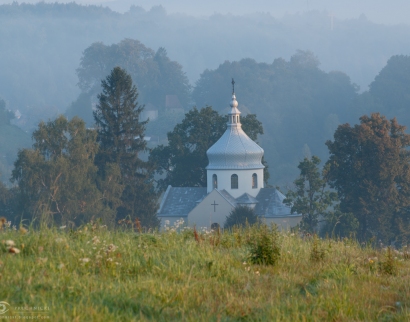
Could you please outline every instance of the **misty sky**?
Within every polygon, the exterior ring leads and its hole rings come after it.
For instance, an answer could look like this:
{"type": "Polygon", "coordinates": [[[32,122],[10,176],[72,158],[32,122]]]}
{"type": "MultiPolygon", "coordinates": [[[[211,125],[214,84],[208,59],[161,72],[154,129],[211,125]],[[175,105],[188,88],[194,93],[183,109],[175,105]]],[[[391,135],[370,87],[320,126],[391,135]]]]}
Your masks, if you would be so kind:
{"type": "MultiPolygon", "coordinates": [[[[168,13],[185,13],[190,15],[199,16],[210,15],[216,13],[230,13],[238,15],[255,12],[268,12],[276,17],[281,17],[287,13],[292,14],[313,10],[326,11],[333,14],[336,19],[358,18],[363,13],[370,20],[375,22],[391,24],[403,23],[408,24],[410,20],[409,16],[410,12],[410,1],[406,0],[394,0],[390,1],[382,0],[289,0],[285,1],[281,0],[222,0],[194,1],[190,0],[82,0],[75,1],[80,4],[91,4],[107,6],[116,11],[123,12],[127,11],[131,5],[140,6],[147,10],[156,5],[162,5],[168,13]]],[[[17,1],[20,2],[35,3],[40,1],[34,0],[17,1]]],[[[5,4],[13,2],[8,0],[0,0],[0,4],[5,4]]],[[[52,0],[44,2],[72,2],[71,0],[63,1],[56,1],[52,0]]]]}

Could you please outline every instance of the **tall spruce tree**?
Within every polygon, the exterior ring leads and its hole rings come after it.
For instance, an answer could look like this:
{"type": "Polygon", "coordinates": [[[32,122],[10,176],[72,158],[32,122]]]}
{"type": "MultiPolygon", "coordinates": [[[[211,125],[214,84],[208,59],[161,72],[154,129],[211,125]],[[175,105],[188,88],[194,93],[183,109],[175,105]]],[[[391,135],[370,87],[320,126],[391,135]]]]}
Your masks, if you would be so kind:
{"type": "Polygon", "coordinates": [[[111,204],[117,211],[117,219],[128,217],[134,219],[138,218],[144,227],[157,227],[159,223],[156,214],[158,197],[154,190],[152,175],[154,171],[152,163],[141,160],[139,154],[147,150],[146,142],[144,136],[146,122],[140,122],[139,117],[144,107],[138,104],[138,92],[136,86],[132,82],[131,76],[123,69],[116,66],[102,83],[102,93],[98,95],[99,103],[94,114],[98,135],[97,140],[100,146],[99,152],[96,158],[96,162],[102,182],[107,182],[108,169],[114,164],[119,167],[121,174],[120,181],[112,183],[123,187],[120,204],[111,204]]]}

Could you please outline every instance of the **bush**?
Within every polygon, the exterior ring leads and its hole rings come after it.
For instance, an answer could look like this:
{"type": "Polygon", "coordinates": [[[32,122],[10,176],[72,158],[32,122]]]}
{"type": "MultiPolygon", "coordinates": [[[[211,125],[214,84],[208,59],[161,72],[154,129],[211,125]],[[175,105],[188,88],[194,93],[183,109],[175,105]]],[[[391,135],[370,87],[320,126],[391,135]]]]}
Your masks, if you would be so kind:
{"type": "Polygon", "coordinates": [[[251,228],[251,232],[249,240],[250,251],[249,262],[253,264],[272,265],[276,264],[280,257],[280,251],[277,226],[275,225],[269,229],[267,225],[255,225],[251,228]]]}
{"type": "Polygon", "coordinates": [[[254,210],[254,209],[251,208],[246,206],[236,206],[226,218],[226,221],[224,225],[224,228],[231,228],[235,226],[242,227],[243,227],[247,224],[251,225],[255,224],[259,222],[259,218],[256,214],[254,210]]]}

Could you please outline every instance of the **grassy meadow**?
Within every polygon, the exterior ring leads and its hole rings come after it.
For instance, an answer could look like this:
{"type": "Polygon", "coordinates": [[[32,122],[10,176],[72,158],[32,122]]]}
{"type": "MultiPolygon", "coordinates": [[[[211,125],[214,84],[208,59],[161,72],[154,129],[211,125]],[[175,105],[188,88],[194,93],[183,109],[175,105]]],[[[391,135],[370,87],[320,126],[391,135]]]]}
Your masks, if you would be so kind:
{"type": "Polygon", "coordinates": [[[52,321],[410,321],[410,257],[405,248],[392,250],[361,245],[352,240],[324,240],[314,237],[253,227],[229,232],[195,232],[187,229],[171,229],[165,232],[140,233],[130,228],[111,230],[96,224],[89,224],[77,229],[59,228],[23,229],[3,228],[0,232],[0,311],[9,310],[0,315],[0,320],[8,316],[10,321],[29,316],[52,321]],[[273,249],[272,244],[277,246],[274,265],[252,264],[257,259],[273,249]]]}

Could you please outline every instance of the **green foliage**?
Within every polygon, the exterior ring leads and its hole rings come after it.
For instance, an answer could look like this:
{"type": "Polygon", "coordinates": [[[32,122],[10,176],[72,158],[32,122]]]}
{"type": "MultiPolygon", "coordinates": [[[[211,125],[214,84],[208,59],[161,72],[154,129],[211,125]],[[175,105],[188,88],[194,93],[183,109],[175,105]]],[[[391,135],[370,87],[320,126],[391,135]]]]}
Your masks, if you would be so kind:
{"type": "Polygon", "coordinates": [[[285,204],[291,206],[291,213],[298,213],[302,215],[302,220],[299,226],[304,230],[310,232],[317,230],[319,216],[325,216],[325,215],[337,200],[337,194],[329,190],[327,186],[327,180],[325,176],[320,173],[318,166],[321,161],[317,156],[314,156],[310,159],[306,158],[299,163],[300,175],[294,182],[296,190],[289,190],[284,201],[285,204]]]}
{"type": "Polygon", "coordinates": [[[155,168],[151,162],[143,161],[138,154],[147,151],[144,138],[146,121],[140,123],[139,118],[144,107],[138,105],[138,92],[136,87],[133,83],[130,75],[123,69],[116,66],[101,84],[103,91],[98,96],[99,102],[94,113],[94,117],[97,128],[99,149],[96,159],[100,178],[103,182],[108,180],[117,186],[111,194],[115,202],[109,202],[112,209],[117,212],[117,220],[129,217],[133,219],[138,218],[144,227],[156,227],[160,224],[156,216],[157,204],[157,195],[154,191],[152,176],[155,168]],[[118,166],[120,171],[120,178],[118,171],[111,177],[112,165],[118,166]],[[121,192],[121,203],[119,204],[115,194],[121,192]]]}
{"type": "Polygon", "coordinates": [[[277,226],[273,225],[269,228],[265,223],[260,225],[254,225],[251,229],[251,234],[248,243],[250,250],[249,260],[251,264],[268,265],[276,265],[280,258],[281,253],[279,241],[279,234],[277,228],[277,226]]]}
{"type": "Polygon", "coordinates": [[[340,125],[334,134],[334,141],[327,141],[330,157],[327,163],[329,169],[328,176],[331,186],[337,190],[340,200],[340,210],[347,213],[352,213],[359,223],[358,236],[362,241],[374,236],[386,242],[395,240],[399,240],[405,236],[404,231],[408,231],[409,215],[406,210],[410,205],[410,153],[407,149],[410,145],[410,135],[404,133],[405,127],[398,124],[396,118],[389,121],[378,113],[374,113],[370,116],[362,116],[359,124],[352,127],[348,124],[340,125]]]}
{"type": "MultiPolygon", "coordinates": [[[[150,157],[151,161],[156,163],[158,169],[157,172],[165,177],[158,180],[158,186],[161,190],[165,190],[168,185],[184,187],[185,186],[206,186],[207,182],[206,169],[208,162],[206,152],[222,135],[226,131],[227,116],[223,116],[209,106],[199,109],[195,108],[186,113],[184,119],[176,125],[172,132],[168,132],[168,146],[160,145],[152,150],[150,157]]],[[[249,114],[241,119],[244,130],[251,139],[256,140],[259,134],[263,134],[263,127],[254,114],[249,114]]],[[[269,177],[266,166],[265,176],[269,177]]]]}
{"type": "Polygon", "coordinates": [[[32,149],[24,149],[19,152],[12,175],[12,181],[18,183],[19,201],[16,215],[23,215],[31,220],[37,218],[48,223],[60,223],[65,224],[69,222],[79,223],[83,220],[88,220],[94,216],[101,218],[107,223],[113,222],[112,214],[103,205],[101,201],[103,197],[95,184],[97,169],[93,162],[98,149],[96,141],[97,132],[91,130],[87,130],[83,121],[77,118],[68,121],[65,117],[61,116],[55,120],[46,123],[41,122],[38,128],[33,134],[34,144],[32,149]]]}
{"type": "Polygon", "coordinates": [[[324,248],[323,248],[317,235],[315,233],[313,236],[311,251],[310,254],[310,260],[316,262],[320,262],[324,260],[325,258],[326,252],[324,248]]]}
{"type": "Polygon", "coordinates": [[[322,236],[339,237],[339,238],[355,236],[358,230],[359,226],[359,222],[357,218],[351,213],[344,213],[340,211],[340,204],[337,204],[332,211],[328,211],[323,214],[324,218],[324,223],[320,230],[322,236]]]}
{"type": "Polygon", "coordinates": [[[379,261],[378,263],[379,271],[384,274],[391,275],[396,275],[398,271],[398,269],[396,261],[391,247],[387,247],[386,251],[385,260],[383,261],[379,261]]]}
{"type": "Polygon", "coordinates": [[[91,99],[90,94],[86,93],[81,93],[75,101],[68,107],[66,112],[65,115],[66,115],[68,119],[70,119],[76,116],[84,120],[86,124],[88,127],[92,127],[94,123],[93,116],[91,99]]]}
{"type": "Polygon", "coordinates": [[[96,93],[100,91],[100,80],[104,78],[114,68],[118,66],[128,71],[134,82],[139,88],[141,93],[141,97],[144,102],[152,104],[162,111],[165,110],[165,101],[166,95],[177,95],[183,107],[187,107],[190,102],[190,86],[187,77],[183,72],[180,64],[168,58],[166,50],[162,47],[156,52],[145,46],[137,40],[131,39],[124,39],[120,43],[107,46],[100,42],[94,43],[85,50],[81,59],[80,67],[77,70],[79,81],[78,85],[83,92],[92,93],[96,93]]]}
{"type": "Polygon", "coordinates": [[[244,227],[248,224],[251,225],[255,224],[259,222],[259,218],[255,212],[254,209],[249,207],[245,205],[244,206],[240,205],[236,207],[235,207],[226,218],[226,220],[224,226],[225,229],[233,228],[235,226],[240,227],[244,227]]]}

